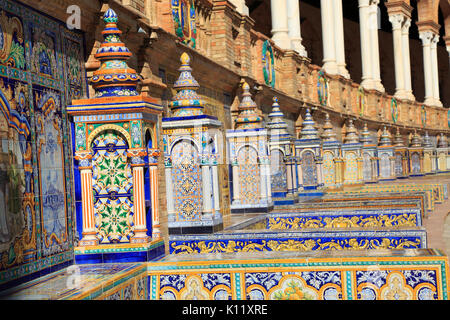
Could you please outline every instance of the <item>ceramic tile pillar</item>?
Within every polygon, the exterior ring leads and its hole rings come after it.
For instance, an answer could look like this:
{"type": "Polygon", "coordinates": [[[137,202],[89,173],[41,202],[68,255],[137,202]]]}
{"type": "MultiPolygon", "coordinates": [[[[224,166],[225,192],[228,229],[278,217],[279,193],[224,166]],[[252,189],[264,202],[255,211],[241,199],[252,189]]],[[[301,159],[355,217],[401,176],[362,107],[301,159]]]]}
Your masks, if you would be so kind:
{"type": "Polygon", "coordinates": [[[134,222],[134,234],[130,240],[131,243],[143,243],[148,242],[150,238],[147,234],[147,226],[145,204],[145,191],[144,170],[145,162],[144,158],[147,154],[146,149],[140,148],[128,149],[128,155],[131,160],[131,164],[133,179],[133,188],[134,222]]]}
{"type": "MultiPolygon", "coordinates": [[[[154,240],[147,233],[150,228],[157,230],[158,226],[147,220],[146,190],[150,189],[150,193],[158,194],[157,186],[151,185],[145,178],[145,172],[149,170],[147,148],[148,144],[157,149],[158,134],[157,130],[158,114],[162,113],[162,108],[154,98],[137,93],[137,86],[140,80],[135,70],[128,67],[127,61],[133,55],[120,39],[121,32],[117,27],[118,17],[112,9],[108,9],[103,18],[106,24],[103,34],[104,40],[94,56],[101,62],[99,69],[93,72],[91,83],[95,93],[94,98],[74,100],[66,109],[74,124],[72,135],[74,142],[74,153],[81,162],[78,168],[81,174],[80,184],[86,193],[83,202],[83,237],[75,251],[75,263],[88,263],[148,261],[161,255],[164,251],[164,243],[160,240],[154,240]],[[90,154],[92,170],[84,165],[83,154],[90,154]],[[98,242],[92,241],[93,232],[98,242]]],[[[152,210],[158,210],[154,205],[152,210]]]]}
{"type": "Polygon", "coordinates": [[[450,171],[450,167],[448,166],[447,165],[447,160],[449,152],[447,137],[442,133],[437,137],[437,146],[436,150],[437,156],[437,163],[436,161],[437,168],[437,172],[446,172],[450,171]]]}
{"type": "Polygon", "coordinates": [[[411,138],[411,140],[408,148],[409,168],[409,176],[423,176],[423,149],[420,137],[415,130],[411,138]]]}
{"type": "Polygon", "coordinates": [[[160,155],[159,149],[150,148],[147,150],[148,158],[149,177],[150,187],[151,210],[152,228],[152,239],[155,240],[161,238],[160,214],[159,213],[159,196],[158,192],[159,188],[158,183],[158,159],[160,155]]]}
{"type": "Polygon", "coordinates": [[[200,86],[192,75],[191,61],[188,53],[183,53],[180,59],[181,63],[179,79],[174,83],[174,88],[177,92],[170,102],[171,116],[162,119],[166,180],[166,185],[169,235],[179,234],[212,233],[223,229],[222,215],[219,204],[220,192],[218,188],[218,176],[214,172],[213,166],[217,165],[217,158],[220,157],[216,145],[222,124],[217,118],[203,113],[204,102],[197,92],[200,86]]]}
{"type": "Polygon", "coordinates": [[[90,151],[77,151],[75,157],[75,159],[79,161],[79,167],[81,180],[82,210],[82,218],[83,224],[82,237],[79,243],[80,246],[90,246],[98,244],[97,233],[95,226],[94,207],[94,203],[92,189],[92,155],[90,151]]]}
{"type": "Polygon", "coordinates": [[[325,115],[325,121],[323,127],[323,131],[321,137],[322,141],[323,157],[323,179],[324,187],[332,189],[336,188],[340,188],[342,186],[343,166],[343,161],[341,155],[341,142],[336,139],[336,134],[333,129],[330,118],[328,112],[325,115]]]}
{"type": "Polygon", "coordinates": [[[426,174],[432,174],[436,172],[436,151],[431,141],[431,139],[427,131],[426,130],[422,140],[423,154],[423,173],[426,174]]]}
{"type": "Polygon", "coordinates": [[[387,129],[385,125],[379,139],[378,147],[379,169],[379,180],[381,181],[392,180],[396,178],[395,173],[395,161],[394,148],[392,144],[389,132],[388,133],[387,129]]]}
{"type": "Polygon", "coordinates": [[[346,67],[345,59],[344,36],[343,23],[342,0],[321,0],[321,7],[320,5],[321,13],[322,32],[323,46],[323,70],[329,74],[340,75],[346,78],[350,77],[346,67]]]}
{"type": "Polygon", "coordinates": [[[299,168],[298,177],[299,184],[298,185],[298,196],[319,196],[323,194],[322,189],[324,185],[322,174],[323,174],[322,161],[322,143],[309,109],[307,107],[299,138],[295,140],[295,152],[298,157],[299,168]]]}
{"type": "Polygon", "coordinates": [[[261,127],[262,119],[257,111],[257,106],[251,97],[249,84],[245,83],[242,86],[243,92],[238,116],[235,120],[235,130],[227,130],[226,135],[229,157],[232,169],[233,182],[232,180],[233,196],[230,208],[232,213],[252,212],[259,213],[267,212],[273,208],[273,204],[271,192],[271,180],[270,165],[268,149],[268,133],[266,129],[261,127]]]}
{"type": "Polygon", "coordinates": [[[409,100],[414,101],[415,99],[412,90],[411,68],[410,57],[409,31],[411,23],[411,19],[409,17],[405,17],[405,20],[402,26],[402,41],[403,61],[404,83],[405,97],[409,100]]]}
{"type": "Polygon", "coordinates": [[[359,184],[363,183],[362,176],[362,156],[361,152],[362,148],[357,132],[352,119],[350,119],[347,126],[343,143],[341,148],[342,152],[342,156],[344,160],[344,184],[359,184]]]}
{"type": "Polygon", "coordinates": [[[266,127],[268,129],[269,137],[269,145],[271,172],[271,192],[274,204],[290,204],[298,202],[297,195],[294,185],[295,162],[292,154],[293,144],[294,143],[293,138],[287,130],[287,125],[284,120],[284,116],[280,109],[278,102],[278,98],[274,96],[273,100],[272,111],[269,115],[269,121],[266,127]]]}
{"type": "Polygon", "coordinates": [[[367,126],[367,123],[364,123],[364,127],[361,133],[360,141],[362,145],[363,174],[363,179],[365,183],[374,183],[378,182],[379,173],[378,172],[378,160],[379,160],[377,151],[377,147],[370,136],[370,133],[367,126]]]}
{"type": "Polygon", "coordinates": [[[394,146],[395,168],[395,174],[397,179],[406,178],[408,177],[408,152],[407,147],[404,145],[404,141],[401,135],[398,127],[397,126],[396,134],[394,138],[394,146]]]}

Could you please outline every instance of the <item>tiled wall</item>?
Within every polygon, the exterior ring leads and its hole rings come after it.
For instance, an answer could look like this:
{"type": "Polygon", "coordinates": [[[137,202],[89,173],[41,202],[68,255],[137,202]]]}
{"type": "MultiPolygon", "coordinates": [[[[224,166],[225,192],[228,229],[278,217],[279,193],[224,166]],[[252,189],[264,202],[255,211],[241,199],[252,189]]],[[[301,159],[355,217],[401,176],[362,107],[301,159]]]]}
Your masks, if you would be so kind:
{"type": "Polygon", "coordinates": [[[73,203],[70,159],[71,155],[67,117],[65,107],[72,98],[82,97],[86,90],[86,85],[84,68],[83,39],[81,35],[67,29],[63,24],[14,1],[0,0],[0,33],[2,46],[0,60],[0,237],[0,289],[9,281],[29,276],[34,273],[41,273],[60,264],[68,263],[72,260],[73,234],[73,203]]]}
{"type": "Polygon", "coordinates": [[[150,300],[165,299],[185,299],[282,300],[373,300],[377,299],[388,300],[400,299],[413,300],[448,300],[448,260],[438,252],[430,250],[418,250],[408,254],[399,252],[392,254],[385,252],[375,257],[365,256],[315,257],[307,258],[294,256],[300,253],[293,253],[293,257],[285,258],[279,256],[275,259],[269,255],[256,257],[239,256],[232,260],[223,255],[216,256],[212,259],[198,258],[194,261],[185,261],[154,263],[148,263],[149,287],[149,296],[150,300]]]}

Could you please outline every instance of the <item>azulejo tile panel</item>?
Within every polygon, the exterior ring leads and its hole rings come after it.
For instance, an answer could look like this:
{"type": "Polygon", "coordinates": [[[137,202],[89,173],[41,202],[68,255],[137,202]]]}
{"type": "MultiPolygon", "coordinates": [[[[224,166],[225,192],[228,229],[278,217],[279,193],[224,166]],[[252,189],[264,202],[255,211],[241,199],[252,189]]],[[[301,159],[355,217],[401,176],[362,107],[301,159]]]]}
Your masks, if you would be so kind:
{"type": "Polygon", "coordinates": [[[0,287],[5,287],[10,282],[44,269],[69,262],[73,258],[68,254],[73,246],[73,212],[69,141],[66,105],[70,98],[83,96],[86,91],[86,85],[84,67],[83,34],[66,29],[65,24],[53,19],[15,1],[0,0],[0,34],[3,41],[0,56],[0,240],[0,287]],[[4,170],[11,167],[15,170],[4,170]]]}
{"type": "Polygon", "coordinates": [[[183,140],[175,144],[172,151],[172,170],[174,194],[174,202],[175,210],[177,213],[177,221],[199,220],[202,212],[202,178],[198,150],[187,140],[183,140]]]}
{"type": "Polygon", "coordinates": [[[260,175],[258,161],[258,156],[257,152],[255,148],[249,146],[245,146],[240,149],[237,156],[239,165],[240,193],[240,197],[242,204],[255,204],[259,203],[260,197],[260,175]]]}
{"type": "Polygon", "coordinates": [[[413,227],[422,225],[422,217],[420,209],[389,209],[361,210],[355,209],[354,211],[346,210],[314,212],[304,212],[284,214],[269,214],[266,219],[266,229],[276,229],[280,230],[287,229],[320,228],[359,228],[404,226],[413,227]]]}
{"type": "Polygon", "coordinates": [[[332,229],[311,230],[293,230],[289,232],[272,232],[266,231],[222,233],[217,233],[213,235],[177,236],[169,236],[169,249],[171,254],[180,255],[180,254],[248,252],[267,251],[301,251],[330,250],[354,250],[385,249],[426,248],[426,230],[418,228],[400,228],[386,228],[382,230],[361,228],[336,230],[332,229]]]}
{"type": "Polygon", "coordinates": [[[204,255],[195,256],[195,260],[191,259],[183,259],[175,261],[174,257],[155,263],[149,263],[147,269],[150,280],[149,299],[222,299],[245,300],[421,300],[448,300],[448,258],[438,251],[423,249],[410,252],[403,250],[383,250],[359,255],[355,253],[343,254],[339,252],[328,257],[321,255],[313,255],[303,256],[298,253],[288,253],[284,256],[269,254],[227,254],[217,255],[209,259],[204,255]]]}

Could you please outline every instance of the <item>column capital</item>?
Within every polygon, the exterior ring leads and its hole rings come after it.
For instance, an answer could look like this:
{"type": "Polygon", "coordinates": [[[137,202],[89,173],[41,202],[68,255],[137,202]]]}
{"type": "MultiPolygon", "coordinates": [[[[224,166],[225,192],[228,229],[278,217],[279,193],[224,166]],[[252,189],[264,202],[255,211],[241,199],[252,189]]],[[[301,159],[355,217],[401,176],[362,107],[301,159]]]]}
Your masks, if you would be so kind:
{"type": "Polygon", "coordinates": [[[431,40],[431,46],[434,48],[436,48],[436,46],[439,41],[440,35],[438,34],[434,34],[431,40]]]}
{"type": "Polygon", "coordinates": [[[371,0],[358,0],[358,2],[359,8],[368,7],[370,4],[371,0]]]}
{"type": "Polygon", "coordinates": [[[432,40],[433,41],[435,33],[433,31],[429,30],[425,30],[423,31],[419,31],[419,37],[422,41],[423,46],[426,46],[431,45],[432,40]]]}
{"type": "Polygon", "coordinates": [[[79,167],[78,167],[80,170],[85,169],[92,169],[92,159],[93,155],[91,151],[89,150],[87,151],[76,151],[75,154],[74,158],[79,161],[79,167]]]}
{"type": "Polygon", "coordinates": [[[147,151],[148,157],[148,161],[149,165],[157,165],[158,163],[158,159],[161,154],[160,150],[158,149],[148,148],[147,151]]]}
{"type": "Polygon", "coordinates": [[[411,18],[407,17],[406,16],[403,24],[402,27],[402,32],[407,34],[408,32],[409,34],[409,29],[411,25],[411,18]]]}
{"type": "Polygon", "coordinates": [[[405,20],[405,16],[402,14],[400,13],[397,13],[389,15],[389,21],[391,22],[393,30],[396,30],[401,29],[405,20]]]}

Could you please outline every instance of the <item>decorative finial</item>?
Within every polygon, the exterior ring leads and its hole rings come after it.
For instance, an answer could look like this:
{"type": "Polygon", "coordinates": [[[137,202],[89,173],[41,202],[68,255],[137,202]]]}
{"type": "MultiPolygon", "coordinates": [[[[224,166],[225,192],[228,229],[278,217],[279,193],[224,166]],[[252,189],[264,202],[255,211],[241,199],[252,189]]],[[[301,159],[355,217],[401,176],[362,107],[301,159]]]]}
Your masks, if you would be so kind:
{"type": "Polygon", "coordinates": [[[358,135],[352,119],[349,119],[347,128],[346,133],[344,139],[344,143],[347,144],[354,143],[358,143],[359,141],[358,135]]]}
{"type": "Polygon", "coordinates": [[[404,147],[404,141],[401,134],[400,135],[400,130],[398,126],[396,129],[396,133],[394,139],[394,146],[399,147],[404,147]]]}
{"type": "Polygon", "coordinates": [[[198,88],[200,87],[198,83],[191,74],[192,69],[190,66],[190,58],[188,54],[184,52],[180,58],[181,65],[178,70],[180,73],[179,78],[175,82],[173,87],[177,92],[169,104],[172,112],[172,117],[198,116],[203,114],[204,103],[200,96],[197,93],[198,88]]]}
{"type": "Polygon", "coordinates": [[[370,131],[368,129],[367,123],[364,123],[364,126],[362,131],[361,132],[360,142],[364,145],[370,144],[372,141],[370,135],[370,131]]]}
{"type": "Polygon", "coordinates": [[[94,71],[90,82],[95,91],[95,97],[109,97],[134,96],[138,95],[136,88],[139,81],[139,77],[134,69],[128,67],[126,61],[133,55],[120,39],[121,32],[117,27],[118,16],[110,7],[104,14],[103,19],[106,24],[105,28],[102,32],[104,40],[94,56],[97,59],[101,61],[101,66],[98,70],[94,71]]]}
{"type": "Polygon", "coordinates": [[[447,148],[448,146],[448,142],[446,136],[441,132],[439,136],[437,147],[438,148],[447,148]]]}
{"type": "Polygon", "coordinates": [[[379,144],[379,146],[390,146],[392,144],[391,141],[390,135],[388,131],[386,126],[384,126],[383,129],[383,131],[380,137],[379,144]]]}
{"type": "Polygon", "coordinates": [[[414,132],[414,133],[411,139],[410,146],[411,147],[421,147],[422,145],[421,146],[421,141],[420,137],[417,133],[415,129],[414,132]]]}
{"type": "Polygon", "coordinates": [[[429,147],[427,148],[433,147],[433,144],[430,137],[427,130],[426,132],[425,130],[425,132],[422,142],[422,146],[425,147],[429,147]]]}
{"type": "Polygon", "coordinates": [[[190,59],[189,55],[185,52],[184,51],[180,57],[181,64],[184,66],[186,65],[190,65],[190,59]]]}
{"type": "Polygon", "coordinates": [[[284,115],[280,109],[280,107],[278,103],[278,99],[275,95],[272,100],[273,100],[272,111],[268,116],[270,120],[268,124],[267,123],[267,128],[271,129],[270,134],[273,135],[288,135],[290,134],[286,130],[288,126],[284,120],[284,115]]]}
{"type": "Polygon", "coordinates": [[[311,115],[310,110],[309,108],[306,108],[306,111],[304,120],[302,124],[302,128],[300,132],[300,139],[317,139],[319,138],[317,129],[316,129],[315,125],[316,125],[311,115]]]}

